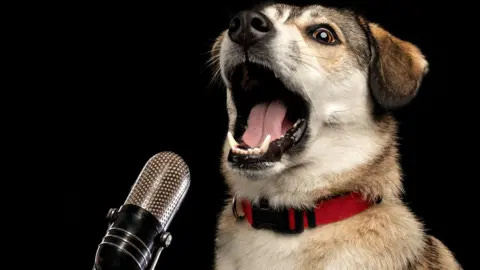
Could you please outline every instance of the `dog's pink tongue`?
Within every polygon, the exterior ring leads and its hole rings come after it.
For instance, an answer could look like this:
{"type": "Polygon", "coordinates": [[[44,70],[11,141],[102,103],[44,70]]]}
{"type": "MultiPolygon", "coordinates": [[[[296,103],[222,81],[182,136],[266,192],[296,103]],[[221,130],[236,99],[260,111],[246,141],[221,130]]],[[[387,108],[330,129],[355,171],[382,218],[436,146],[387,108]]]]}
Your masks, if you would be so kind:
{"type": "Polygon", "coordinates": [[[286,107],[279,101],[274,101],[270,103],[264,103],[256,105],[251,110],[247,123],[248,126],[242,138],[245,143],[251,147],[259,146],[264,140],[266,136],[270,134],[272,141],[281,137],[282,135],[282,131],[285,131],[285,126],[282,130],[282,124],[284,121],[286,114],[286,107]]]}

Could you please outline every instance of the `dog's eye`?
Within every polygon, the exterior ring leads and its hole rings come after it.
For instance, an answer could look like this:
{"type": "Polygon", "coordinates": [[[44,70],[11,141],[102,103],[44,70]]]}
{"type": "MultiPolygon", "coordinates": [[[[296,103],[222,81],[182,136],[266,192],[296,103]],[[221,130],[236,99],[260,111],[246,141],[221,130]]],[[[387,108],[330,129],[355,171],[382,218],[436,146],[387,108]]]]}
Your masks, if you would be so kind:
{"type": "Polygon", "coordinates": [[[331,45],[337,43],[337,40],[335,36],[329,29],[322,27],[321,27],[312,32],[312,37],[317,41],[326,44],[331,45]]]}

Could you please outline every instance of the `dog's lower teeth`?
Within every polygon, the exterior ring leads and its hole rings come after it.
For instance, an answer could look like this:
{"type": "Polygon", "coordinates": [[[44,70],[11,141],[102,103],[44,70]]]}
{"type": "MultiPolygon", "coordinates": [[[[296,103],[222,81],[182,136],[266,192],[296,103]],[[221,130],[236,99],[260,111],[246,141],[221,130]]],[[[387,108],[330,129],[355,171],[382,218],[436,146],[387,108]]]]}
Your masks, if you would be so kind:
{"type": "Polygon", "coordinates": [[[235,141],[231,132],[228,132],[227,136],[228,140],[228,141],[231,147],[231,151],[235,154],[248,155],[252,155],[254,154],[259,155],[268,151],[269,146],[271,138],[271,136],[267,135],[262,144],[258,149],[258,147],[254,148],[244,149],[238,148],[239,144],[235,141]]]}
{"type": "Polygon", "coordinates": [[[259,155],[264,152],[259,148],[242,149],[238,148],[232,148],[232,152],[235,154],[247,155],[252,155],[254,154],[259,155]]]}
{"type": "Polygon", "coordinates": [[[301,121],[303,119],[298,119],[293,126],[295,129],[301,121]]]}

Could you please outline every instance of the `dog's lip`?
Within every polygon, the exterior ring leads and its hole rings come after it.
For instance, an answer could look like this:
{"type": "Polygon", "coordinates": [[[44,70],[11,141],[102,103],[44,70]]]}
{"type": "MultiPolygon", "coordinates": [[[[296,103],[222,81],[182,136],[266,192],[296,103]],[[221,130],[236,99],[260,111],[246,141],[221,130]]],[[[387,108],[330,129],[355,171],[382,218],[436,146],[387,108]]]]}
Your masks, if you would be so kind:
{"type": "Polygon", "coordinates": [[[280,138],[269,143],[267,152],[257,154],[241,154],[233,151],[233,147],[240,149],[252,149],[242,141],[241,141],[236,145],[231,146],[228,157],[228,161],[232,164],[236,164],[238,168],[247,169],[264,169],[273,166],[274,163],[280,161],[282,155],[300,142],[303,138],[307,128],[307,119],[300,119],[297,125],[289,130],[280,138]],[[257,165],[251,166],[253,164],[257,165]]]}

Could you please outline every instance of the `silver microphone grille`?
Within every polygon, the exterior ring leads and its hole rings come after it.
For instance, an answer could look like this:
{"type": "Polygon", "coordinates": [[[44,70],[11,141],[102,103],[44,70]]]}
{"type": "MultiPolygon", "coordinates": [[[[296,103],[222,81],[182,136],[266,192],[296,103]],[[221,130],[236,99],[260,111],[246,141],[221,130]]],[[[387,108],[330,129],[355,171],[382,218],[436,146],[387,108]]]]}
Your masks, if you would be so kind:
{"type": "Polygon", "coordinates": [[[188,166],[181,157],[174,153],[170,152],[160,152],[149,159],[143,168],[132,188],[124,204],[132,204],[140,207],[150,212],[159,220],[162,225],[163,229],[167,229],[172,219],[186,194],[190,184],[190,172],[188,166]]]}

